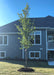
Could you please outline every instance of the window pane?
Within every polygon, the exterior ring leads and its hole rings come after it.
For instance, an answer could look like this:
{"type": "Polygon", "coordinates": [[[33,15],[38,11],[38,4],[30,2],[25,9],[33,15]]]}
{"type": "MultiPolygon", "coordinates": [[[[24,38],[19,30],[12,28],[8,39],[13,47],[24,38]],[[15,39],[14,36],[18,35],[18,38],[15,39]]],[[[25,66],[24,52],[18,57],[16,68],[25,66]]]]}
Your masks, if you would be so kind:
{"type": "Polygon", "coordinates": [[[54,41],[54,35],[52,40],[54,41]]]}
{"type": "Polygon", "coordinates": [[[3,52],[1,52],[1,57],[4,57],[5,55],[5,53],[3,52]]]}
{"type": "Polygon", "coordinates": [[[39,52],[36,52],[35,55],[35,57],[39,57],[39,52]]]}
{"type": "Polygon", "coordinates": [[[35,42],[36,44],[40,44],[40,35],[35,35],[35,42]]]}
{"type": "Polygon", "coordinates": [[[54,38],[50,37],[49,36],[48,41],[52,41],[53,39],[54,38]]]}
{"type": "Polygon", "coordinates": [[[33,45],[34,43],[34,35],[30,35],[30,41],[33,45]]]}
{"type": "Polygon", "coordinates": [[[54,36],[48,36],[48,41],[53,42],[54,40],[54,36]]]}
{"type": "Polygon", "coordinates": [[[4,44],[7,44],[7,36],[4,36],[4,44]]]}
{"type": "Polygon", "coordinates": [[[2,44],[2,36],[0,36],[0,44],[2,44]]]}
{"type": "Polygon", "coordinates": [[[30,56],[31,54],[31,57],[34,57],[34,52],[31,52],[30,56]]]}

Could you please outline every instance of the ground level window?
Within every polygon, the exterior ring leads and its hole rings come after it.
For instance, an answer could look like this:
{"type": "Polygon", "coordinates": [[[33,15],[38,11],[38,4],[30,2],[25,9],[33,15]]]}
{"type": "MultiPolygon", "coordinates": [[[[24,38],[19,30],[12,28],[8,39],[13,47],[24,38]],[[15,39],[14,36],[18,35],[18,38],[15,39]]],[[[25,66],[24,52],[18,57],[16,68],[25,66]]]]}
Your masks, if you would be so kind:
{"type": "Polygon", "coordinates": [[[5,58],[6,56],[6,52],[4,51],[0,51],[0,58],[5,58]]]}
{"type": "Polygon", "coordinates": [[[39,51],[30,51],[29,54],[29,58],[32,59],[40,59],[41,57],[41,52],[39,51]]]}
{"type": "Polygon", "coordinates": [[[36,52],[35,55],[35,57],[39,57],[39,52],[36,52]]]}
{"type": "Polygon", "coordinates": [[[31,52],[31,57],[34,57],[34,52],[31,52]]]}

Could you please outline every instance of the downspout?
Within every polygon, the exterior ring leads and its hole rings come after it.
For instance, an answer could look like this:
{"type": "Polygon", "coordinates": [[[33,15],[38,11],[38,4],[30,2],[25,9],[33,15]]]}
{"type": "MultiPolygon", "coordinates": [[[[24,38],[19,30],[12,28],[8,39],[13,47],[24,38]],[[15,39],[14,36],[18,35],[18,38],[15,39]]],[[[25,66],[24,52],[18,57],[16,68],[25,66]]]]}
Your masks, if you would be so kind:
{"type": "Polygon", "coordinates": [[[48,56],[47,53],[48,52],[47,49],[47,44],[48,46],[47,41],[47,28],[46,30],[46,61],[48,59],[47,56],[48,56]]]}

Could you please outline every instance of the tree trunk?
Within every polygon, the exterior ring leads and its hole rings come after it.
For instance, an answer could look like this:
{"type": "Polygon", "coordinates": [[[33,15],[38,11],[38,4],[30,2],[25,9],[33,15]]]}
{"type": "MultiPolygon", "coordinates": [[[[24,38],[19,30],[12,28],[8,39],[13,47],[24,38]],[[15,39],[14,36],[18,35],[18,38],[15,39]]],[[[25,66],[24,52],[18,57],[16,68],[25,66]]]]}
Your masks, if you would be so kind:
{"type": "Polygon", "coordinates": [[[27,49],[25,49],[25,66],[27,69],[27,49]]]}

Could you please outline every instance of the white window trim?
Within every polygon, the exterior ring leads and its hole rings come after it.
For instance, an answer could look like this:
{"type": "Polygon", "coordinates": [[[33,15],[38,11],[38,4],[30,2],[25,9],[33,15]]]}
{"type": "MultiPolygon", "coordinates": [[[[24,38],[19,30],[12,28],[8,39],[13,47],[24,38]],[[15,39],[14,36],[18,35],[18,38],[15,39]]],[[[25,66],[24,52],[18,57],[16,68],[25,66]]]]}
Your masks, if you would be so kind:
{"type": "MultiPolygon", "coordinates": [[[[54,42],[54,40],[48,40],[48,42],[54,42]]],[[[54,37],[50,35],[49,37],[48,35],[48,39],[50,37],[54,37]]]]}
{"type": "MultiPolygon", "coordinates": [[[[35,39],[34,40],[34,44],[31,45],[41,45],[42,44],[41,33],[41,31],[36,31],[36,32],[40,32],[40,34],[36,34],[38,35],[40,35],[40,44],[36,44],[35,41],[35,39]]],[[[35,31],[33,32],[35,33],[30,35],[34,35],[34,39],[35,38],[35,34],[36,36],[35,31]]]]}
{"type": "Polygon", "coordinates": [[[2,36],[2,43],[3,41],[2,45],[1,43],[0,46],[7,46],[8,44],[8,35],[1,35],[0,36],[2,36]],[[7,44],[4,44],[4,40],[4,36],[7,36],[7,44]]]}
{"type": "Polygon", "coordinates": [[[0,52],[1,55],[1,52],[4,52],[5,54],[5,56],[3,57],[0,56],[0,58],[6,58],[6,51],[1,51],[0,52]]]}
{"type": "Polygon", "coordinates": [[[49,51],[54,51],[54,49],[46,49],[49,51]]]}
{"type": "Polygon", "coordinates": [[[40,59],[41,57],[41,52],[39,51],[29,51],[29,58],[32,59],[40,59]],[[31,57],[30,54],[32,52],[36,53],[39,52],[39,57],[31,57]]]}

